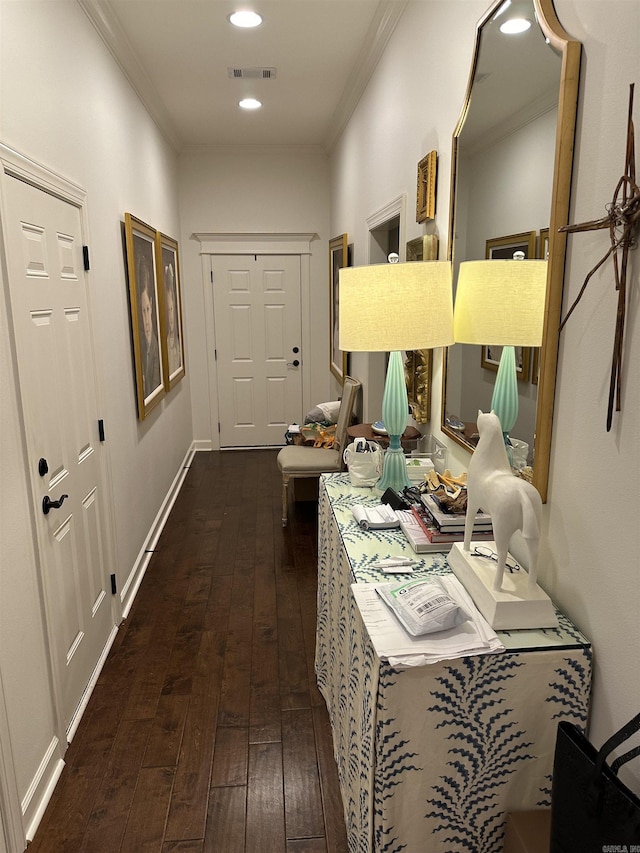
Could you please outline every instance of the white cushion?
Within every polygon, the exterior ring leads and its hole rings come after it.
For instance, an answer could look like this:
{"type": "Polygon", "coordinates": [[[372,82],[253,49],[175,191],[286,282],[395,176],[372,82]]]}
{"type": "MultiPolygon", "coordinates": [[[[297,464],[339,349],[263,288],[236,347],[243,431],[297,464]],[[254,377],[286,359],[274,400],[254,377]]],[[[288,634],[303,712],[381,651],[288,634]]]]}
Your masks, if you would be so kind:
{"type": "Polygon", "coordinates": [[[338,450],[291,445],[282,448],[279,452],[277,458],[278,466],[283,473],[316,474],[341,471],[342,455],[338,450]]]}

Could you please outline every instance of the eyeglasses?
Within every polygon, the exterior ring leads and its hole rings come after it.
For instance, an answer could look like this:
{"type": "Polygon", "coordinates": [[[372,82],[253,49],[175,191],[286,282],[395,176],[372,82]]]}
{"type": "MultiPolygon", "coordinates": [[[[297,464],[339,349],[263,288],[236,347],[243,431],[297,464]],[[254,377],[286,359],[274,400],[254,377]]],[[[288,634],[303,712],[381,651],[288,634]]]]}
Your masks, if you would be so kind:
{"type": "MultiPolygon", "coordinates": [[[[471,555],[493,560],[498,563],[498,554],[488,547],[489,546],[475,545],[471,555]]],[[[520,570],[520,565],[514,561],[510,563],[508,559],[505,564],[505,568],[512,573],[520,570]]]]}

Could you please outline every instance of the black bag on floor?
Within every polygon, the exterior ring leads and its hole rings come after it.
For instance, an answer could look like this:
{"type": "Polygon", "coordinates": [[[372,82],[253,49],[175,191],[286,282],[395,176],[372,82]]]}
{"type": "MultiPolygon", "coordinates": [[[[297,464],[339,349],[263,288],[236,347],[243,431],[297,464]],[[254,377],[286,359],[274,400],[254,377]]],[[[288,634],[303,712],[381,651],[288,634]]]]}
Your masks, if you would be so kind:
{"type": "Polygon", "coordinates": [[[633,844],[640,848],[640,798],[617,778],[619,766],[640,755],[640,746],[635,746],[614,760],[610,765],[606,763],[607,756],[640,729],[640,713],[605,742],[598,752],[577,726],[566,722],[559,722],[553,770],[551,817],[551,853],[600,853],[608,848],[630,850],[633,844]]]}

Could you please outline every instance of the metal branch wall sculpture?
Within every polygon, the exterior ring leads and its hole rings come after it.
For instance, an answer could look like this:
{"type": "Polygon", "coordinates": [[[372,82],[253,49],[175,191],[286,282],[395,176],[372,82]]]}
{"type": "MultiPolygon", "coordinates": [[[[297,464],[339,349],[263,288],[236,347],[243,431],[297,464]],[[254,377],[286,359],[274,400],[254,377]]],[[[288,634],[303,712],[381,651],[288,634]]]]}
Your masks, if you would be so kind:
{"type": "Polygon", "coordinates": [[[563,232],[579,232],[609,228],[610,248],[587,275],[580,291],[560,326],[561,331],[582,296],[590,279],[609,257],[613,257],[615,284],[618,300],[608,404],[607,431],[611,429],[615,399],[615,411],[621,411],[621,372],[626,303],[626,277],[629,251],[636,246],[636,234],[640,221],[640,192],[636,180],[634,129],[632,115],[633,109],[634,84],[630,84],[630,89],[624,174],[620,179],[615,189],[612,202],[607,207],[608,214],[600,219],[560,228],[563,232]]]}

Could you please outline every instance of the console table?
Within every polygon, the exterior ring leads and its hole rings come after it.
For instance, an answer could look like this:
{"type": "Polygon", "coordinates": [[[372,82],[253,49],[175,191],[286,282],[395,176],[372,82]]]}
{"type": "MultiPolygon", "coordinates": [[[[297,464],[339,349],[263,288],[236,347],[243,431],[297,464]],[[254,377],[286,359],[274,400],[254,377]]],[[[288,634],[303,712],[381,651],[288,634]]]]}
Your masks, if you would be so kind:
{"type": "Polygon", "coordinates": [[[318,604],[315,668],[318,684],[328,708],[344,808],[350,853],[378,853],[403,850],[407,853],[502,853],[507,812],[549,807],[552,767],[557,725],[563,719],[585,726],[591,679],[591,647],[585,639],[561,612],[557,629],[499,632],[506,651],[421,666],[395,668],[374,652],[350,585],[404,579],[407,575],[386,576],[372,565],[384,557],[406,555],[422,564],[410,577],[449,573],[445,554],[415,554],[400,530],[360,530],[350,510],[354,503],[379,503],[370,490],[352,487],[347,474],[325,474],[320,478],[318,604]]]}

